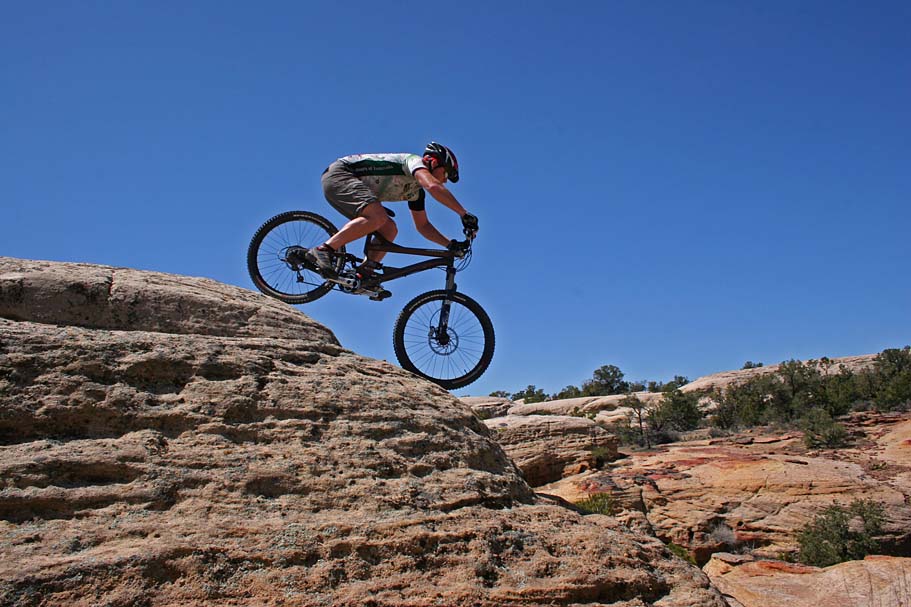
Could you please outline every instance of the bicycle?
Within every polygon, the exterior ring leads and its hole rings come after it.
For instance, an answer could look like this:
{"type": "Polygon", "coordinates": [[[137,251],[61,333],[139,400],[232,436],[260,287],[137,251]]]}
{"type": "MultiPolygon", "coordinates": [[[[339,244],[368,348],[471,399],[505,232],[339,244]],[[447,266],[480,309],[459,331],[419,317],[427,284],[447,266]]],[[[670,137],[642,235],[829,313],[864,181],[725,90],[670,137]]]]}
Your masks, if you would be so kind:
{"type": "Polygon", "coordinates": [[[462,250],[434,249],[403,247],[387,241],[377,234],[369,235],[364,246],[365,259],[369,251],[382,251],[431,258],[405,267],[378,266],[374,280],[364,284],[354,270],[362,260],[341,247],[337,252],[336,278],[324,278],[305,257],[306,251],[324,242],[339,230],[327,219],[308,211],[289,211],[270,218],[255,233],[248,248],[247,265],[252,281],[261,292],[290,304],[310,303],[335,289],[347,294],[367,295],[378,301],[389,296],[381,284],[433,268],[445,268],[446,274],[445,289],[424,292],[405,304],[394,325],[393,342],[396,357],[403,368],[448,390],[461,388],[477,380],[486,370],[492,360],[495,344],[494,329],[489,316],[476,301],[457,290],[455,276],[471,262],[473,234],[467,230],[462,250]]]}

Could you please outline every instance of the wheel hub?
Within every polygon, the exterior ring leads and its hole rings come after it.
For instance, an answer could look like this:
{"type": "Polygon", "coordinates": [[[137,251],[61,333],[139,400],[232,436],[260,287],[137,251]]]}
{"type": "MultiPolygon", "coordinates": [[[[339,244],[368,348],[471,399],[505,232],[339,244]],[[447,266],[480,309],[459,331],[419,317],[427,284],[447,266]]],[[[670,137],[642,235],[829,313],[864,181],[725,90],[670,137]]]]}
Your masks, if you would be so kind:
{"type": "Polygon", "coordinates": [[[436,354],[448,356],[457,350],[459,342],[458,336],[451,327],[447,327],[445,332],[441,333],[437,327],[431,327],[430,329],[428,342],[429,346],[436,354]]]}

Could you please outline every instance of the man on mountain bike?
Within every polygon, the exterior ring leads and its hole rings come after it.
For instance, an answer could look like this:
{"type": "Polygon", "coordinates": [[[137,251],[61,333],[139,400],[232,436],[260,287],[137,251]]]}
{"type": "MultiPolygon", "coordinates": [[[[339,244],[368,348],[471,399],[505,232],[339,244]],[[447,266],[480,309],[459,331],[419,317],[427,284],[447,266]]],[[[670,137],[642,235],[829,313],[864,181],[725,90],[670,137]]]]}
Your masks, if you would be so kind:
{"type": "MultiPolygon", "coordinates": [[[[321,245],[308,251],[305,257],[327,278],[337,277],[335,253],[339,248],[359,238],[375,232],[391,243],[399,231],[392,218],[394,214],[383,206],[382,202],[407,201],[417,231],[428,240],[453,250],[459,249],[462,243],[447,239],[430,223],[425,210],[425,190],[446,207],[459,214],[466,229],[476,232],[478,228],[478,218],[467,212],[444,184],[448,180],[454,183],[459,180],[458,161],[450,149],[436,142],[430,142],[421,156],[406,153],[353,155],[340,158],[332,163],[322,174],[322,185],[325,197],[332,206],[350,220],[340,230],[321,245]]],[[[371,250],[366,261],[358,268],[359,277],[369,286],[385,253],[371,250]]]]}

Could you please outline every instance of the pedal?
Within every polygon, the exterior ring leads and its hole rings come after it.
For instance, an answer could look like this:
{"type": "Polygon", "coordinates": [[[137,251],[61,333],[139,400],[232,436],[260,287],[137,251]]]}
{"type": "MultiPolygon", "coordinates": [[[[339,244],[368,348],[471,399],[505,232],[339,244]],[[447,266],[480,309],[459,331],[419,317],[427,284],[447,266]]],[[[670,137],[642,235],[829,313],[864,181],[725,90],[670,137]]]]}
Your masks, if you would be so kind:
{"type": "Polygon", "coordinates": [[[389,291],[384,289],[379,291],[378,291],[371,295],[369,299],[373,301],[381,301],[389,297],[393,294],[389,291]]]}

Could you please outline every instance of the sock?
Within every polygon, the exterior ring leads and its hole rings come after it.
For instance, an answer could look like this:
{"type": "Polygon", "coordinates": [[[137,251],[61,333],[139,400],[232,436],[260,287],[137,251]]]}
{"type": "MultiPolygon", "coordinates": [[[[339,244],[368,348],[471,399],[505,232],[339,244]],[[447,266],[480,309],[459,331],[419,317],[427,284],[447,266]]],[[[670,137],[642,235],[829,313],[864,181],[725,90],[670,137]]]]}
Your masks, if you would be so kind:
{"type": "Polygon", "coordinates": [[[336,250],[329,245],[325,243],[324,243],[315,248],[318,250],[324,251],[328,251],[332,253],[336,253],[336,250]]]}

